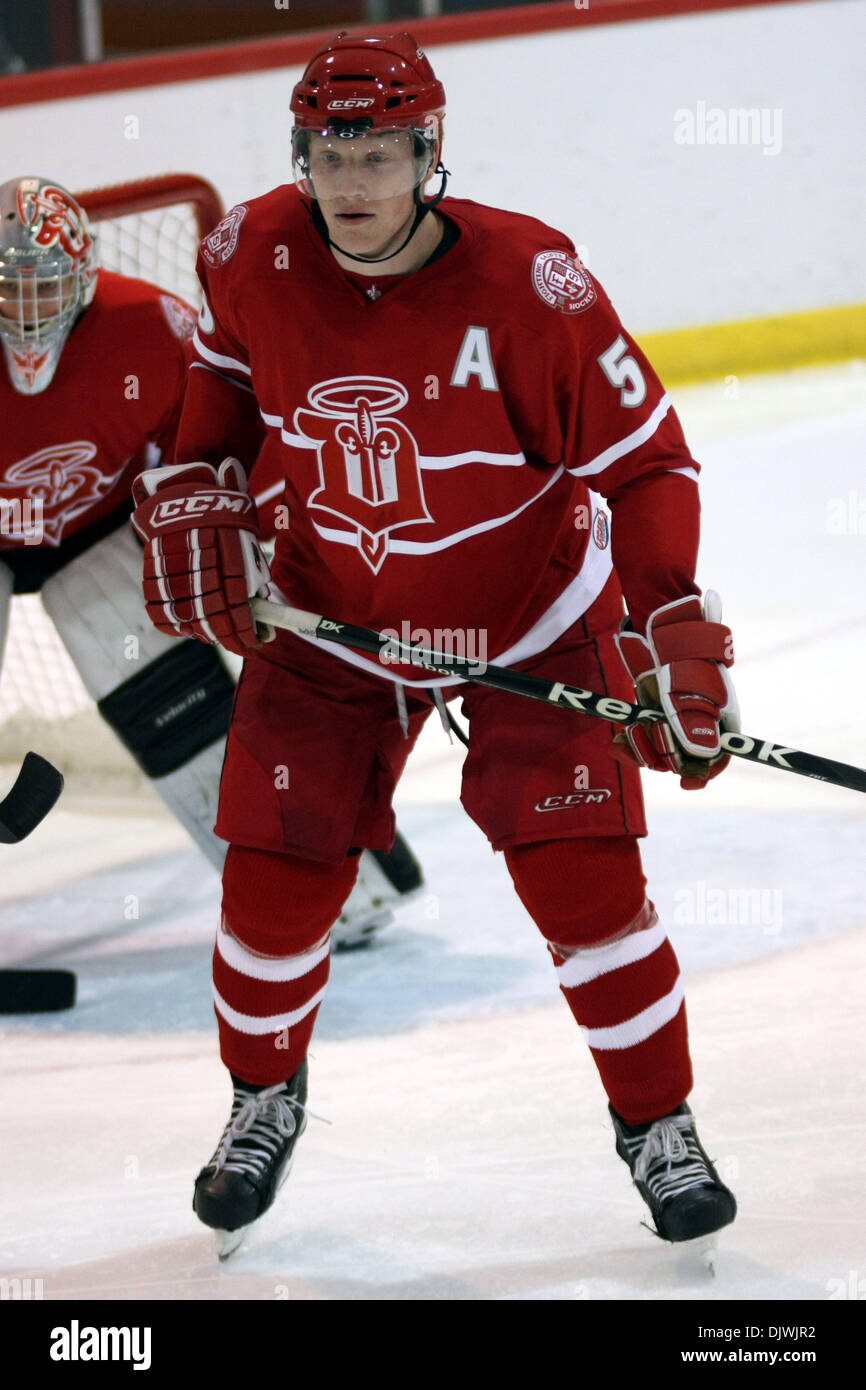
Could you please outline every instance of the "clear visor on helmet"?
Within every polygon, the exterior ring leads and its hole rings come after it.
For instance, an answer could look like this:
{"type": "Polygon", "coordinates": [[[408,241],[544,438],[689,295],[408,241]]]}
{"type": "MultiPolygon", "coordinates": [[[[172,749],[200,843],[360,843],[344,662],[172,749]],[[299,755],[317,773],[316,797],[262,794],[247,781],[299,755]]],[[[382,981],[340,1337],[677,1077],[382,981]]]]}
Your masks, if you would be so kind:
{"type": "Polygon", "coordinates": [[[339,201],[347,206],[411,194],[420,186],[431,169],[435,150],[436,128],[361,129],[359,123],[347,123],[343,128],[318,131],[294,128],[292,140],[294,178],[303,192],[320,202],[339,201]]]}
{"type": "Polygon", "coordinates": [[[20,266],[0,255],[0,337],[8,341],[43,343],[66,331],[83,301],[85,288],[79,265],[65,259],[20,266]]]}

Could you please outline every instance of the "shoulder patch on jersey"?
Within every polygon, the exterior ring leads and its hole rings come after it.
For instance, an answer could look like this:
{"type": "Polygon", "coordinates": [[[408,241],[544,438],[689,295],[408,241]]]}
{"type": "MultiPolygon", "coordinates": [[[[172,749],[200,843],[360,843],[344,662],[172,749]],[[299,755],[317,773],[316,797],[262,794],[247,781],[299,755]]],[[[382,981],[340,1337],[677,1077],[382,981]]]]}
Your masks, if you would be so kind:
{"type": "Polygon", "coordinates": [[[225,263],[232,257],[236,249],[240,227],[249,210],[247,204],[239,204],[232,208],[203,241],[202,248],[205,261],[214,268],[225,263]]]}
{"type": "Polygon", "coordinates": [[[159,297],[163,312],[171,330],[178,339],[185,341],[191,338],[196,326],[197,316],[192,308],[173,296],[164,294],[159,297]]]}
{"type": "Polygon", "coordinates": [[[573,314],[590,308],[597,298],[595,287],[588,272],[576,256],[572,257],[563,249],[538,252],[534,258],[531,273],[532,285],[539,297],[547,304],[565,314],[573,314]]]}

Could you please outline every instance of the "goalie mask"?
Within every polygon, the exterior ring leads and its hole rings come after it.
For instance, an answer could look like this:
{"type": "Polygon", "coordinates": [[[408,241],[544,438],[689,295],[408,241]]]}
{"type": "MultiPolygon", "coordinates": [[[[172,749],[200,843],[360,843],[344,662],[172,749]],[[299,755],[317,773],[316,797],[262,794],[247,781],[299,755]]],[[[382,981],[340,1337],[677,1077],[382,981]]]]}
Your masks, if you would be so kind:
{"type": "Polygon", "coordinates": [[[46,389],[53,378],[65,341],[81,310],[91,302],[96,286],[96,259],[94,242],[85,212],[70,192],[53,181],[37,177],[11,179],[0,187],[0,335],[13,388],[23,394],[36,394],[46,389]]]}

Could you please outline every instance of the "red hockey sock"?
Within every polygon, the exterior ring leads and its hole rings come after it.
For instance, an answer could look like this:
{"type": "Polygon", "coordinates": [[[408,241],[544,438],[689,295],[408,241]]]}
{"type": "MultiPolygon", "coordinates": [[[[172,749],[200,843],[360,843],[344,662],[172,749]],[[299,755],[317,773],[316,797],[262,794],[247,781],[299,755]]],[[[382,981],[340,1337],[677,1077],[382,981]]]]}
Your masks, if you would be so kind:
{"type": "Polygon", "coordinates": [[[230,845],[223,874],[223,913],[213,957],[214,996],[222,1060],[233,1074],[248,1082],[268,1086],[289,1079],[305,1057],[329,973],[329,928],[352,889],[357,869],[357,856],[337,866],[230,845]]]}
{"type": "Polygon", "coordinates": [[[509,848],[503,852],[518,894],[545,937],[555,964],[561,990],[586,1039],[612,1106],[630,1124],[645,1122],[670,1112],[685,1098],[692,1086],[685,1007],[676,956],[647,897],[637,841],[630,837],[561,840],[509,848]]]}

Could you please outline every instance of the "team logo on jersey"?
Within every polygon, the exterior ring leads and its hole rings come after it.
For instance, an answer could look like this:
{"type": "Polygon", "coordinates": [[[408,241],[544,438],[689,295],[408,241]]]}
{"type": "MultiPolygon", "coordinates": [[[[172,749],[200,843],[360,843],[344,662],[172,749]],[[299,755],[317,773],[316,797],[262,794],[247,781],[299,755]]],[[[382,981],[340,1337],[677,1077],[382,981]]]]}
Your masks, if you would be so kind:
{"type": "Polygon", "coordinates": [[[12,464],[0,480],[3,499],[36,502],[41,510],[44,538],[49,544],[58,545],[67,526],[81,514],[87,512],[113,489],[124,471],[124,464],[112,475],[107,477],[91,463],[97,452],[96,445],[90,441],[79,440],[47,447],[12,464]]]}
{"type": "Polygon", "coordinates": [[[595,543],[598,548],[602,550],[606,549],[609,542],[609,524],[607,516],[604,512],[599,511],[595,515],[592,532],[595,543]]]}
{"type": "Polygon", "coordinates": [[[544,302],[566,314],[572,314],[586,310],[596,301],[596,291],[589,274],[576,256],[572,258],[563,250],[550,250],[535,254],[531,274],[533,288],[544,302]]]}
{"type": "Polygon", "coordinates": [[[171,330],[178,339],[185,341],[191,338],[196,327],[197,317],[195,311],[178,299],[170,295],[160,295],[160,302],[163,312],[171,330]]]}
{"type": "Polygon", "coordinates": [[[354,376],[326,380],[310,389],[307,400],[312,409],[299,408],[294,415],[294,429],[316,443],[321,483],[309,496],[307,506],[342,519],[356,530],[358,550],[373,572],[377,574],[388,552],[390,532],[402,527],[432,521],[423,493],[417,443],[409,430],[394,414],[409,402],[408,392],[402,384],[389,378],[354,376]]]}
{"type": "Polygon", "coordinates": [[[204,259],[211,267],[217,267],[227,262],[235,252],[241,225],[248,212],[247,204],[239,204],[232,208],[203,241],[202,248],[204,259]]]}

